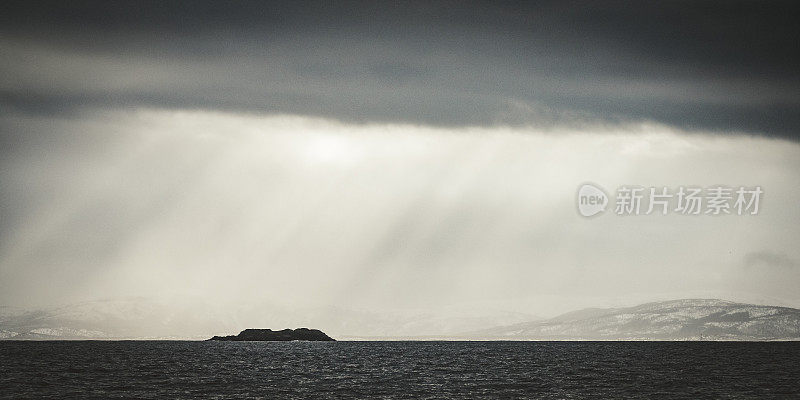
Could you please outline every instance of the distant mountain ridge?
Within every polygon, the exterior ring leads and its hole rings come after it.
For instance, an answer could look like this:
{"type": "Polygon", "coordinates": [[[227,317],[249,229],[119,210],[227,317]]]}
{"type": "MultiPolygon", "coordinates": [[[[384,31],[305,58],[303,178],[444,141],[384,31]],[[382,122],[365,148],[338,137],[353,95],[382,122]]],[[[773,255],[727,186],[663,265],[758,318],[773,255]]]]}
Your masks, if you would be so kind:
{"type": "MultiPolygon", "coordinates": [[[[379,340],[620,340],[800,340],[800,310],[794,308],[746,304],[714,299],[686,299],[649,303],[627,308],[587,309],[570,312],[550,319],[534,320],[517,315],[498,314],[472,318],[444,315],[438,318],[429,315],[399,316],[388,313],[350,313],[340,310],[300,311],[310,326],[321,326],[335,336],[344,339],[379,340]]],[[[291,326],[296,324],[264,310],[258,319],[237,318],[237,310],[198,304],[194,307],[184,307],[136,299],[90,302],[49,309],[32,311],[0,306],[0,339],[24,340],[99,339],[188,339],[203,340],[215,335],[238,330],[242,326],[291,326]]]]}
{"type": "Polygon", "coordinates": [[[546,320],[503,326],[469,333],[464,336],[473,339],[512,340],[800,340],[800,310],[793,308],[746,304],[714,299],[685,299],[669,301],[654,302],[626,308],[588,309],[571,312],[546,320]]]}

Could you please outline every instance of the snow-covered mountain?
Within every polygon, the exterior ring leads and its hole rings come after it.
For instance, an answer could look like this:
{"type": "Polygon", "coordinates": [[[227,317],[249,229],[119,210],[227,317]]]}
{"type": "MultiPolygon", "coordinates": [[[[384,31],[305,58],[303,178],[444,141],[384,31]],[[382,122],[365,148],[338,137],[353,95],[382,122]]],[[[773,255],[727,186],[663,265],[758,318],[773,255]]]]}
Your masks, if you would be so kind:
{"type": "Polygon", "coordinates": [[[225,328],[219,326],[218,319],[209,317],[214,312],[199,313],[196,309],[165,304],[137,298],[84,302],[58,307],[28,310],[0,306],[0,339],[117,339],[190,337],[197,331],[211,331],[225,328]]]}
{"type": "Polygon", "coordinates": [[[464,336],[475,339],[537,340],[729,340],[800,340],[800,310],[792,308],[745,304],[713,299],[686,299],[649,303],[627,308],[603,309],[589,309],[567,313],[547,320],[503,326],[470,333],[464,336]]]}

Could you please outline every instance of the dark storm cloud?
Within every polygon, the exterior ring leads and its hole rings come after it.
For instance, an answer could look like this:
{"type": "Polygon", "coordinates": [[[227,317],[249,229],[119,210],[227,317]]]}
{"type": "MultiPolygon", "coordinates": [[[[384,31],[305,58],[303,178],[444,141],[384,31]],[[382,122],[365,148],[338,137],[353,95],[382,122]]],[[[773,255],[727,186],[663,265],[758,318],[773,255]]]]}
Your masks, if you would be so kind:
{"type": "Polygon", "coordinates": [[[797,139],[800,126],[800,67],[797,5],[775,2],[537,2],[533,3],[445,2],[325,2],[274,4],[263,2],[78,2],[7,2],[0,6],[0,49],[3,53],[0,99],[4,106],[28,112],[57,113],[81,108],[141,106],[209,109],[311,115],[360,122],[403,122],[454,126],[512,124],[614,123],[651,120],[683,128],[746,132],[797,139]]]}

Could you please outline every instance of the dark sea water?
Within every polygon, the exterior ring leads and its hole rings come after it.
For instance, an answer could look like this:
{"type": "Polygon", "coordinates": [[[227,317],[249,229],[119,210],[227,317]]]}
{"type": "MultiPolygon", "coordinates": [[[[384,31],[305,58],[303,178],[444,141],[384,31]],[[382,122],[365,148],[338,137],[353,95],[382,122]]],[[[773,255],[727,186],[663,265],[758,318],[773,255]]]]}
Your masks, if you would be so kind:
{"type": "Polygon", "coordinates": [[[577,399],[586,398],[666,398],[673,399],[724,398],[783,399],[800,398],[800,342],[776,343],[656,342],[204,342],[146,341],[26,342],[0,341],[0,398],[138,398],[149,399],[176,398],[266,398],[270,399],[325,398],[393,399],[430,398],[456,399],[503,398],[577,399]]]}

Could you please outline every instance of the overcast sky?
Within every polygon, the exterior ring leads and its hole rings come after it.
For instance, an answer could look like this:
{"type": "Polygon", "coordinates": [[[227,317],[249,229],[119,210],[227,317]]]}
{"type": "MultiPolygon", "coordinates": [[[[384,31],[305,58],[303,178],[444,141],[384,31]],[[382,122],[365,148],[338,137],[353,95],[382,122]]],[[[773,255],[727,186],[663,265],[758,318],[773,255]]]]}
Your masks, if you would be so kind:
{"type": "Polygon", "coordinates": [[[262,302],[279,306],[323,307],[334,304],[355,309],[491,309],[546,315],[581,307],[625,304],[681,297],[714,297],[800,306],[800,209],[800,93],[797,6],[778,2],[536,2],[532,3],[426,2],[403,4],[364,2],[265,4],[261,2],[38,2],[10,2],[0,8],[0,303],[28,307],[124,296],[169,297],[233,303],[262,302]],[[618,186],[761,186],[764,192],[758,216],[618,216],[610,212],[587,220],[576,212],[576,188],[590,181],[613,193],[618,186]]]}

